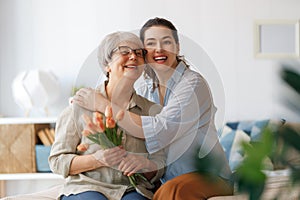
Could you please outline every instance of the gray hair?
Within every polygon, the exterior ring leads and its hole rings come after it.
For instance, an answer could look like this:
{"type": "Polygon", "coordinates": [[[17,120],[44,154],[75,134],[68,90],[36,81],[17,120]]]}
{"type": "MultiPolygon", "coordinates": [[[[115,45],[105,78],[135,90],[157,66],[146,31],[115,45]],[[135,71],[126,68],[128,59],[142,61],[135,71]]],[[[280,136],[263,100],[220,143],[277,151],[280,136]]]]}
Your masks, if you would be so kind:
{"type": "Polygon", "coordinates": [[[98,61],[100,66],[104,73],[104,74],[108,73],[105,71],[105,68],[111,60],[112,54],[114,49],[116,49],[121,42],[128,42],[136,44],[139,48],[144,48],[142,43],[138,36],[130,32],[123,32],[117,31],[119,32],[116,32],[109,34],[103,39],[98,48],[98,61]]]}

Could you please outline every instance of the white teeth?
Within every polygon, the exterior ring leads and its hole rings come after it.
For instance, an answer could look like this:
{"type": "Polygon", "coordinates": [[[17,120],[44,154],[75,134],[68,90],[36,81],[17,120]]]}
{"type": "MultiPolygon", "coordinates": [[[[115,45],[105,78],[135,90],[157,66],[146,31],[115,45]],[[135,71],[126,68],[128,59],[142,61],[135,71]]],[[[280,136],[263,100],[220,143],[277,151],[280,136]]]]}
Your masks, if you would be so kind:
{"type": "Polygon", "coordinates": [[[137,66],[124,66],[127,68],[137,68],[137,66]]]}
{"type": "Polygon", "coordinates": [[[166,57],[158,57],[154,58],[154,60],[166,60],[168,58],[166,57]]]}

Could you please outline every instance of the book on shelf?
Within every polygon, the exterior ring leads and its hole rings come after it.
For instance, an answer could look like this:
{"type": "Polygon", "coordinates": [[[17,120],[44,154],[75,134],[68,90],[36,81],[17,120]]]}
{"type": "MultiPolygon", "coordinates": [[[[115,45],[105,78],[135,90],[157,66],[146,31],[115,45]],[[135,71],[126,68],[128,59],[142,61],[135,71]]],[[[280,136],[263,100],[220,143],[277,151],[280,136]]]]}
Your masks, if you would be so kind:
{"type": "Polygon", "coordinates": [[[54,141],[54,136],[53,138],[52,134],[48,128],[43,129],[39,130],[37,135],[38,135],[39,138],[43,145],[47,146],[51,146],[52,145],[54,141]]]}

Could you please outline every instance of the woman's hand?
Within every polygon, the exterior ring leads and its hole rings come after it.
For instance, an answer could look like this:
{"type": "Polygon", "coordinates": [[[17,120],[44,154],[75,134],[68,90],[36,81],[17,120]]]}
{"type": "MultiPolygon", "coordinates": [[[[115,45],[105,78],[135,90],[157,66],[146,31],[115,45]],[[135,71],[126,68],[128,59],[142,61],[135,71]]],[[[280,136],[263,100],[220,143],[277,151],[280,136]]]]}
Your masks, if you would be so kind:
{"type": "Polygon", "coordinates": [[[124,175],[129,176],[130,176],[137,172],[140,172],[140,170],[144,170],[142,171],[145,172],[151,170],[155,164],[143,156],[141,156],[133,154],[128,154],[126,155],[128,156],[124,157],[119,166],[118,169],[124,173],[124,175]]]}
{"type": "Polygon", "coordinates": [[[85,155],[75,156],[71,163],[70,169],[69,172],[70,175],[75,175],[84,172],[96,169],[104,166],[109,167],[113,167],[119,164],[126,155],[126,151],[124,150],[120,147],[114,147],[114,148],[103,150],[104,149],[99,150],[92,154],[85,155]]]}
{"type": "Polygon", "coordinates": [[[73,98],[71,102],[74,103],[75,103],[80,106],[91,111],[97,111],[104,112],[104,110],[106,106],[109,103],[107,99],[100,94],[97,90],[90,88],[82,88],[78,91],[77,91],[73,98]]]}
{"type": "Polygon", "coordinates": [[[107,149],[103,150],[103,149],[97,151],[93,154],[92,155],[97,161],[101,162],[104,166],[111,167],[115,166],[115,165],[119,164],[126,155],[126,151],[123,148],[119,147],[116,147],[107,149]]]}

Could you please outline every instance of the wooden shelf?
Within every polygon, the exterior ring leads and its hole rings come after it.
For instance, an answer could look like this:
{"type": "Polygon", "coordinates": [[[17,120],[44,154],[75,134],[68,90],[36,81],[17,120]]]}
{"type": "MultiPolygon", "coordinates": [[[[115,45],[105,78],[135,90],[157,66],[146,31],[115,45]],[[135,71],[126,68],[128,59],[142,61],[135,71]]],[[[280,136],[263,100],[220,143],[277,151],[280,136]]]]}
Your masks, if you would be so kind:
{"type": "Polygon", "coordinates": [[[0,118],[0,124],[36,124],[51,123],[55,123],[57,118],[56,117],[52,117],[36,118],[21,118],[17,117],[15,118],[0,118]]]}
{"type": "MultiPolygon", "coordinates": [[[[7,141],[6,135],[13,135],[22,139],[22,142],[17,146],[24,145],[28,150],[24,152],[30,153],[22,156],[20,160],[24,161],[18,165],[11,165],[15,163],[10,163],[10,157],[5,155],[7,157],[7,163],[10,167],[9,169],[3,168],[0,174],[0,198],[19,194],[37,192],[54,185],[64,183],[64,178],[60,175],[54,174],[49,172],[47,173],[42,173],[36,172],[36,138],[36,134],[37,130],[47,127],[54,127],[57,119],[56,117],[32,118],[25,118],[14,117],[10,118],[0,118],[0,132],[3,139],[0,145],[6,146],[9,150],[13,144],[14,140],[19,141],[12,136],[9,138],[14,138],[12,142],[7,141]],[[19,167],[24,165],[25,162],[30,166],[25,169],[14,169],[11,167],[15,166],[19,167]],[[19,186],[24,183],[26,185],[19,186]],[[2,128],[4,130],[1,132],[2,128]],[[16,173],[21,172],[23,173],[16,173]]],[[[12,156],[21,156],[18,154],[16,155],[9,155],[12,156]]]]}

